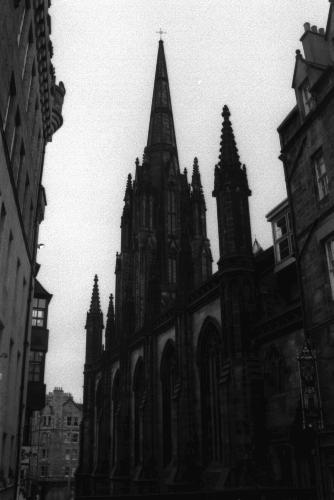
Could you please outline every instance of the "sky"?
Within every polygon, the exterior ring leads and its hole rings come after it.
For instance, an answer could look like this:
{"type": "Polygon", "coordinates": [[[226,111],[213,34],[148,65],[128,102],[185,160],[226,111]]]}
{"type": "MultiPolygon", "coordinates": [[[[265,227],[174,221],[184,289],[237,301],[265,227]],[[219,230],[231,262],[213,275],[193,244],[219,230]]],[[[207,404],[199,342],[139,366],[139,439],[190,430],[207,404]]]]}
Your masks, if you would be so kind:
{"type": "Polygon", "coordinates": [[[146,144],[160,28],[167,33],[163,35],[181,171],[192,171],[193,157],[198,157],[207,207],[208,235],[211,241],[215,272],[218,258],[218,247],[215,200],[212,196],[214,180],[214,166],[218,160],[223,105],[228,104],[241,162],[246,164],[252,194],[250,201],[252,233],[265,249],[272,244],[271,227],[264,216],[286,196],[283,168],[279,159],[280,149],[277,127],[295,104],[294,92],[291,87],[296,49],[301,49],[300,39],[305,21],[325,28],[329,6],[328,0],[250,0],[246,2],[225,0],[95,0],[93,9],[91,0],[54,0],[50,9],[56,78],[65,84],[66,92],[63,110],[64,124],[47,147],[43,179],[47,197],[45,218],[40,227],[38,262],[42,265],[37,278],[53,296],[49,309],[49,349],[46,360],[47,392],[59,386],[82,402],[83,369],[85,350],[85,322],[90,303],[94,275],[98,273],[101,303],[105,321],[110,292],[114,293],[115,254],[120,250],[120,220],[127,174],[134,173],[136,156],[141,159],[146,144]]]}

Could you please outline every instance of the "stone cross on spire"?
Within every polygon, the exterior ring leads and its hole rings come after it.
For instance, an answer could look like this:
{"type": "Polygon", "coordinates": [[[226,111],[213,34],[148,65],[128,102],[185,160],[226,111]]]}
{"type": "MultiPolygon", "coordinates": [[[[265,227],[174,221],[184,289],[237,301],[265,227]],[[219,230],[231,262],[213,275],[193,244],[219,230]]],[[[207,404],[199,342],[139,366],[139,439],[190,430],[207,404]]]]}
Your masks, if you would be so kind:
{"type": "Polygon", "coordinates": [[[160,27],[159,31],[155,32],[160,35],[160,41],[162,41],[162,35],[167,33],[168,32],[164,32],[160,27]]]}

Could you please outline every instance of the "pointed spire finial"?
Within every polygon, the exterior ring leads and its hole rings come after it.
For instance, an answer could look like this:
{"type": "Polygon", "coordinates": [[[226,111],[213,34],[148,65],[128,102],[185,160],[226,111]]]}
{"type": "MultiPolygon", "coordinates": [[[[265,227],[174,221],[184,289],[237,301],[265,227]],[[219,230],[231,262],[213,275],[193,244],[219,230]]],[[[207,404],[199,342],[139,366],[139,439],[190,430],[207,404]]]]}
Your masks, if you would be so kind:
{"type": "Polygon", "coordinates": [[[192,183],[192,186],[197,186],[202,187],[201,183],[201,179],[199,169],[198,159],[199,158],[195,157],[193,163],[192,183]]]}
{"type": "Polygon", "coordinates": [[[98,277],[95,273],[94,279],[94,283],[93,288],[91,301],[89,313],[99,313],[101,312],[100,305],[99,291],[98,284],[98,277]]]}
{"type": "Polygon", "coordinates": [[[224,105],[223,107],[222,116],[225,118],[229,117],[231,114],[227,105],[224,105]]]}
{"type": "Polygon", "coordinates": [[[167,34],[167,32],[162,31],[161,27],[159,30],[160,31],[155,32],[160,35],[160,40],[158,41],[163,41],[162,39],[162,35],[165,34],[167,34]]]}
{"type": "Polygon", "coordinates": [[[113,298],[113,294],[110,294],[109,299],[109,303],[107,315],[108,318],[114,318],[114,309],[113,298]]]}
{"type": "Polygon", "coordinates": [[[230,119],[230,112],[228,106],[224,105],[222,113],[223,121],[221,136],[220,148],[219,163],[221,167],[227,167],[240,166],[239,156],[230,119]]]}
{"type": "Polygon", "coordinates": [[[126,187],[125,192],[124,200],[122,200],[126,202],[129,201],[129,197],[132,189],[132,177],[130,173],[129,172],[127,179],[126,187]]]}

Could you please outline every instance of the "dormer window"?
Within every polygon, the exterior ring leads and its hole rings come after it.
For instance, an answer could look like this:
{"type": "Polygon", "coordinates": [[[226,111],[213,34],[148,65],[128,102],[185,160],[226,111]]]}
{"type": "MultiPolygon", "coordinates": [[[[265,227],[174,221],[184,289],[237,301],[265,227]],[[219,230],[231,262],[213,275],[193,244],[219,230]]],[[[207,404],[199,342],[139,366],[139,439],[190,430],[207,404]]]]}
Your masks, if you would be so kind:
{"type": "Polygon", "coordinates": [[[46,301],[47,300],[43,299],[34,298],[33,301],[32,322],[32,326],[43,327],[45,322],[46,310],[46,301]]]}
{"type": "Polygon", "coordinates": [[[314,105],[314,100],[310,90],[309,80],[305,80],[303,84],[301,86],[301,93],[305,116],[311,111],[314,105]]]}

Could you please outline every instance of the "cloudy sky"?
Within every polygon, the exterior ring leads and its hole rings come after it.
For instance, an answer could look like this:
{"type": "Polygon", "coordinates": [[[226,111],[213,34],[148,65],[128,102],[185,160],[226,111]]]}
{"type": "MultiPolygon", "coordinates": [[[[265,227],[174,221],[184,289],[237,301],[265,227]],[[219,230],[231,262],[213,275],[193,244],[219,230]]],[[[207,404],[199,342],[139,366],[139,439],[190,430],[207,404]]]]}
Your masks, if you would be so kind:
{"type": "Polygon", "coordinates": [[[64,123],[47,149],[43,182],[46,188],[48,205],[45,219],[41,226],[39,241],[45,245],[39,250],[38,261],[42,265],[38,277],[43,285],[53,296],[49,312],[50,338],[46,372],[47,391],[59,385],[80,401],[82,396],[86,312],[89,307],[94,274],[98,273],[102,309],[106,314],[109,294],[114,292],[115,253],[120,249],[120,220],[127,174],[134,172],[135,157],[141,158],[147,138],[151,102],[160,26],[166,33],[164,41],[181,170],[191,169],[194,156],[198,156],[207,204],[208,230],[213,252],[215,270],[218,256],[215,201],[212,197],[214,166],[218,159],[222,105],[228,104],[241,159],[247,166],[249,182],[253,194],[250,200],[252,232],[264,248],[271,245],[271,229],[265,218],[266,213],[286,196],[282,166],[278,158],[280,151],[277,127],[295,103],[291,85],[296,49],[300,48],[304,21],[325,28],[329,4],[327,0],[251,0],[247,2],[228,0],[95,0],[93,9],[91,0],[53,0],[51,10],[54,57],[57,79],[64,81],[66,93],[63,111],[64,123]]]}

